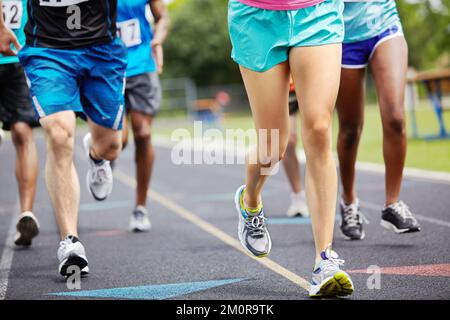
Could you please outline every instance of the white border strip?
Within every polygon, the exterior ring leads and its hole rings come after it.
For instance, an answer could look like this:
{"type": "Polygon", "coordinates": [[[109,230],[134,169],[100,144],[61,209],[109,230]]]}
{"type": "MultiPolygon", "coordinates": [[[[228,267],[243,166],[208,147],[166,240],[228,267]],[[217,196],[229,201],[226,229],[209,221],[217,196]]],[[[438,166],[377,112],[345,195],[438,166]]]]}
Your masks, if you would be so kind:
{"type": "Polygon", "coordinates": [[[16,215],[19,210],[19,201],[18,199],[12,216],[5,244],[0,261],[0,300],[5,300],[8,286],[10,272],[13,260],[14,252],[14,241],[16,230],[16,215]]]}

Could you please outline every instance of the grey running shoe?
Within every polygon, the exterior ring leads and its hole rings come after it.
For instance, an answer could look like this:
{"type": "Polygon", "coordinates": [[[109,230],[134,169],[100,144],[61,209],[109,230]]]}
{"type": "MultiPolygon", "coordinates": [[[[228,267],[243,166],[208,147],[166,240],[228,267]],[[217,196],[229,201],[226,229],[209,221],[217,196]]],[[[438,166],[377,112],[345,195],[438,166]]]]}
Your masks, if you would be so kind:
{"type": "Polygon", "coordinates": [[[404,233],[418,232],[421,230],[421,226],[417,220],[412,214],[407,205],[404,202],[400,201],[390,205],[382,210],[381,226],[389,230],[393,230],[394,232],[399,234],[404,233]]]}
{"type": "Polygon", "coordinates": [[[268,230],[265,224],[266,220],[262,207],[257,213],[250,213],[244,208],[243,199],[243,193],[245,189],[245,186],[241,186],[236,192],[235,199],[235,203],[239,221],[238,226],[238,237],[244,249],[252,255],[261,258],[267,256],[271,250],[272,244],[268,230]]]}
{"type": "Polygon", "coordinates": [[[368,221],[361,212],[360,209],[359,200],[357,199],[352,203],[348,205],[341,199],[340,203],[341,223],[340,228],[345,238],[351,240],[361,240],[365,238],[365,233],[363,227],[363,223],[368,223],[368,221]]]}

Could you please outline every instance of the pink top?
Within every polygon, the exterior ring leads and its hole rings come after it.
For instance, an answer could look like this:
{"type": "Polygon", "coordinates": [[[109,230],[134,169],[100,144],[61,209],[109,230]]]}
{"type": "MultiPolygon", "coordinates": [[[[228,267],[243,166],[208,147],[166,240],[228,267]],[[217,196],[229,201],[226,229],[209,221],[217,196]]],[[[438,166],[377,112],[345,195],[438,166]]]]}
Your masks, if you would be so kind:
{"type": "Polygon", "coordinates": [[[313,6],[326,0],[237,0],[246,5],[263,9],[272,10],[295,10],[303,8],[313,6]]]}

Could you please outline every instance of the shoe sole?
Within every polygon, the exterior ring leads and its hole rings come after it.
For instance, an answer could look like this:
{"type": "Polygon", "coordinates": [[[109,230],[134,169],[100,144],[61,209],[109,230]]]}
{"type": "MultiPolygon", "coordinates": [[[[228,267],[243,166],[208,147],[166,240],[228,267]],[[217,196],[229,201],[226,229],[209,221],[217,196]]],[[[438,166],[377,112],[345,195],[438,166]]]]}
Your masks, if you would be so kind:
{"type": "Polygon", "coordinates": [[[345,240],[350,241],[364,240],[365,236],[365,232],[363,229],[361,236],[361,237],[357,238],[359,237],[352,237],[345,235],[342,231],[341,229],[341,231],[345,240]]]}
{"type": "Polygon", "coordinates": [[[412,233],[421,231],[420,227],[415,228],[403,229],[398,229],[396,226],[389,222],[385,220],[381,220],[380,225],[384,228],[388,230],[393,231],[397,234],[412,233]]]}
{"type": "Polygon", "coordinates": [[[73,275],[73,273],[67,274],[67,269],[72,266],[77,266],[81,271],[81,275],[83,276],[87,276],[89,272],[87,259],[85,257],[81,256],[70,256],[70,257],[66,259],[62,262],[61,263],[59,267],[59,272],[62,276],[67,277],[73,275]]]}
{"type": "Polygon", "coordinates": [[[332,278],[326,279],[324,281],[320,286],[319,291],[315,294],[310,294],[310,297],[342,297],[351,295],[354,291],[353,283],[349,277],[345,272],[340,271],[335,274],[332,278]]]}
{"type": "Polygon", "coordinates": [[[242,238],[239,226],[239,224],[242,218],[242,215],[240,210],[240,206],[239,201],[240,203],[241,186],[236,192],[234,200],[235,202],[235,206],[238,213],[238,238],[242,246],[247,254],[252,257],[261,258],[267,257],[269,254],[272,246],[271,241],[270,235],[268,233],[268,238],[270,242],[270,246],[268,252],[268,253],[261,254],[257,255],[250,251],[245,244],[245,243],[242,238]]]}
{"type": "Polygon", "coordinates": [[[29,216],[25,216],[20,219],[17,224],[16,227],[17,230],[20,235],[18,239],[16,240],[15,241],[15,245],[22,246],[30,246],[32,243],[32,239],[38,235],[39,233],[39,228],[35,220],[29,216]]]}

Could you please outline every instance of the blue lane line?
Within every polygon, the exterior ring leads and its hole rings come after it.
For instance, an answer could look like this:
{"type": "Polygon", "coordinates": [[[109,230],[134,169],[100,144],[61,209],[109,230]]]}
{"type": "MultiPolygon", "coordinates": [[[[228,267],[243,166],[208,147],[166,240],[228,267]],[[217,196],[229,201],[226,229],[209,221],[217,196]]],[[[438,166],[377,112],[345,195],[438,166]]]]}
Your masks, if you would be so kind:
{"type": "MultiPolygon", "coordinates": [[[[300,217],[284,218],[270,218],[270,217],[267,219],[267,223],[271,225],[306,225],[311,224],[311,219],[309,218],[300,217]]],[[[336,216],[336,221],[340,221],[340,218],[336,216]]]]}
{"type": "Polygon", "coordinates": [[[112,209],[125,208],[127,207],[132,208],[134,205],[133,201],[108,201],[104,202],[99,202],[85,203],[80,205],[80,211],[95,211],[112,209]]]}
{"type": "Polygon", "coordinates": [[[237,279],[214,280],[210,281],[192,282],[171,284],[155,285],[128,287],[93,290],[77,291],[50,293],[45,295],[58,296],[93,298],[111,298],[151,300],[161,300],[175,297],[213,288],[243,281],[243,278],[235,278],[237,279]]]}

